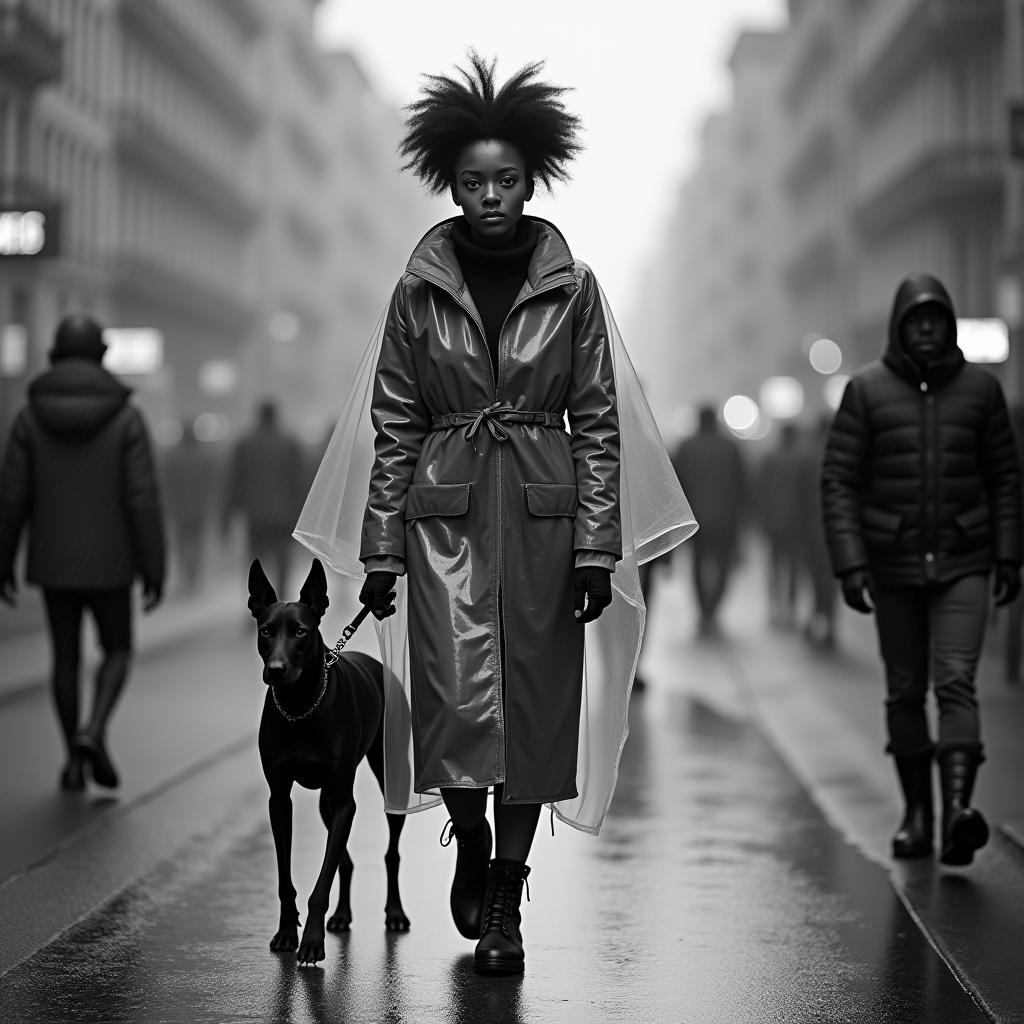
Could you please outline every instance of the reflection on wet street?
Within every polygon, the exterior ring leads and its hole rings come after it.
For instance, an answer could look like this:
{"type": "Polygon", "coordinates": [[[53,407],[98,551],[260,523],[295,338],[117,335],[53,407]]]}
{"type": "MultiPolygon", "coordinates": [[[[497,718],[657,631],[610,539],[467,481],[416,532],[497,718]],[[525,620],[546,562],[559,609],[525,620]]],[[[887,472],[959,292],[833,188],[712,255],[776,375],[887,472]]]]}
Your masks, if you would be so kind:
{"type": "MultiPolygon", "coordinates": [[[[838,839],[751,724],[678,692],[635,697],[613,809],[601,837],[588,837],[559,824],[553,839],[544,817],[531,860],[532,901],[523,907],[528,969],[522,979],[481,979],[472,972],[472,945],[459,937],[446,911],[452,856],[436,844],[445,816],[437,810],[411,817],[403,842],[402,886],[413,929],[406,935],[387,935],[383,927],[385,825],[369,774],[356,787],[360,805],[350,849],[355,865],[352,933],[328,938],[328,959],[319,969],[296,970],[293,956],[275,956],[266,947],[276,924],[274,857],[265,805],[243,808],[214,833],[198,840],[0,981],[0,1019],[14,1021],[123,1022],[347,1021],[352,1022],[547,1022],[641,1021],[740,1024],[767,1021],[957,1023],[985,1020],[916,928],[883,873],[838,839]]],[[[297,799],[294,875],[303,906],[322,854],[323,833],[311,799],[297,799]]]]}

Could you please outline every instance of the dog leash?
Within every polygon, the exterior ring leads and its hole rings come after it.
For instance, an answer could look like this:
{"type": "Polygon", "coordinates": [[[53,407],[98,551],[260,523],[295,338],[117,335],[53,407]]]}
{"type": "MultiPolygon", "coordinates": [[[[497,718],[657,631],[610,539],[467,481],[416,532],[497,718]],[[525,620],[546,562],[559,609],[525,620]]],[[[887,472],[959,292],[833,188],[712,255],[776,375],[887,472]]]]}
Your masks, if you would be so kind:
{"type": "Polygon", "coordinates": [[[336,663],[342,650],[354,634],[370,610],[368,606],[364,606],[351,623],[345,627],[340,637],[332,649],[326,655],[324,663],[321,692],[313,704],[307,711],[297,715],[293,715],[285,711],[281,706],[278,700],[276,689],[272,688],[272,694],[275,706],[280,714],[290,722],[297,722],[311,715],[317,708],[326,694],[329,668],[336,663]]]}
{"type": "Polygon", "coordinates": [[[336,643],[334,647],[328,654],[325,663],[325,670],[336,662],[343,648],[355,633],[361,623],[366,617],[370,610],[369,606],[364,606],[350,624],[343,630],[342,635],[336,643]]]}

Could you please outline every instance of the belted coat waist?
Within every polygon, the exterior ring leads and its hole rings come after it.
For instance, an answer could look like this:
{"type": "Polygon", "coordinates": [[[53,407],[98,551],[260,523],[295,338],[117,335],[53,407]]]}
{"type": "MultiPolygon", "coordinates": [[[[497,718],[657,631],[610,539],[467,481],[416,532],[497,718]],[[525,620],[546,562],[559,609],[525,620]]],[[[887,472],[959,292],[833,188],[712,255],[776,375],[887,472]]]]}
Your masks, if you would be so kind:
{"type": "Polygon", "coordinates": [[[564,427],[564,417],[552,412],[542,411],[531,411],[516,409],[507,403],[494,402],[491,406],[469,412],[452,412],[432,417],[431,422],[431,431],[437,431],[466,425],[464,436],[466,440],[472,441],[483,425],[495,440],[504,441],[509,437],[508,432],[500,425],[504,423],[526,423],[558,428],[564,427]]]}

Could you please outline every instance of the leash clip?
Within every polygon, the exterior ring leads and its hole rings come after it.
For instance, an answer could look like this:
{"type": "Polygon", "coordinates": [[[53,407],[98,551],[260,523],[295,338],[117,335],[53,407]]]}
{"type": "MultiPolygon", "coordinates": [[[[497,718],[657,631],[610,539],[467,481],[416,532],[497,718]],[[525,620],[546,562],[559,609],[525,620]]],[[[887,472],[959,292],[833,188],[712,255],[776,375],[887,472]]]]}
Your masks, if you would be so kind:
{"type": "Polygon", "coordinates": [[[341,636],[336,643],[334,647],[327,655],[325,661],[325,669],[333,666],[337,661],[342,650],[354,634],[363,620],[369,612],[369,606],[364,606],[353,621],[348,625],[344,629],[341,636]]]}

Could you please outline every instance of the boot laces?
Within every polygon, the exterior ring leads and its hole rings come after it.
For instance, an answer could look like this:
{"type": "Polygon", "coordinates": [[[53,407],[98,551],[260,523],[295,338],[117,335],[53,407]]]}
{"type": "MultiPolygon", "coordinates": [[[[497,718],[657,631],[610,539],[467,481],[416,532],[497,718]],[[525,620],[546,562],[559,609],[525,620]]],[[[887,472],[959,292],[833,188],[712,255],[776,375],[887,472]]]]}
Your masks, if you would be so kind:
{"type": "Polygon", "coordinates": [[[455,834],[454,822],[449,818],[443,828],[439,840],[441,846],[445,847],[449,846],[455,834]]]}
{"type": "MultiPolygon", "coordinates": [[[[455,885],[482,889],[486,883],[487,859],[472,856],[471,851],[472,841],[461,837],[456,830],[452,819],[448,819],[442,830],[439,840],[441,847],[448,847],[454,838],[458,851],[455,885]]],[[[481,828],[478,840],[482,841],[485,832],[481,828]]]]}
{"type": "Polygon", "coordinates": [[[454,838],[457,845],[460,850],[465,849],[478,839],[482,838],[484,834],[483,820],[477,828],[477,839],[467,838],[459,834],[452,820],[449,818],[442,830],[439,840],[441,847],[448,847],[454,838]]]}
{"type": "Polygon", "coordinates": [[[510,872],[504,871],[497,873],[494,884],[489,888],[483,917],[482,932],[492,928],[497,928],[509,935],[509,924],[514,929],[518,916],[518,907],[521,891],[520,886],[525,886],[526,900],[530,902],[529,886],[527,878],[518,878],[510,872]]]}

